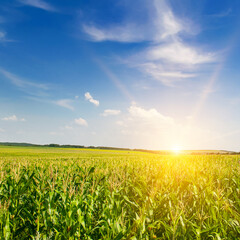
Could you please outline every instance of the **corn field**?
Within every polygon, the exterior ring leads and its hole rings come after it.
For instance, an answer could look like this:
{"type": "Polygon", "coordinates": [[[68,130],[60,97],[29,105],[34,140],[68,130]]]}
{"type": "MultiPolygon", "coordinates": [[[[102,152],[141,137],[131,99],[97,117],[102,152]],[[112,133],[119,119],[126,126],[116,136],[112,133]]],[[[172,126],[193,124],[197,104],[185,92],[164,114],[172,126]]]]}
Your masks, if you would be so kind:
{"type": "Polygon", "coordinates": [[[59,239],[103,240],[179,239],[240,239],[240,155],[162,155],[129,151],[110,151],[104,150],[13,147],[0,147],[0,233],[1,239],[59,239]]]}

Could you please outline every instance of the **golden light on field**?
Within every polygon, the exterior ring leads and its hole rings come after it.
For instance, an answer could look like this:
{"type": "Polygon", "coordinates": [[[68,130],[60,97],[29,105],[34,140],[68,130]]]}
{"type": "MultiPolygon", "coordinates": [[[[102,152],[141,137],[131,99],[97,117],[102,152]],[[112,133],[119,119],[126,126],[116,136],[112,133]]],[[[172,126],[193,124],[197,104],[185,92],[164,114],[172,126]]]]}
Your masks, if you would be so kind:
{"type": "Polygon", "coordinates": [[[175,146],[171,149],[173,153],[177,155],[181,153],[182,149],[183,148],[179,146],[175,146]]]}

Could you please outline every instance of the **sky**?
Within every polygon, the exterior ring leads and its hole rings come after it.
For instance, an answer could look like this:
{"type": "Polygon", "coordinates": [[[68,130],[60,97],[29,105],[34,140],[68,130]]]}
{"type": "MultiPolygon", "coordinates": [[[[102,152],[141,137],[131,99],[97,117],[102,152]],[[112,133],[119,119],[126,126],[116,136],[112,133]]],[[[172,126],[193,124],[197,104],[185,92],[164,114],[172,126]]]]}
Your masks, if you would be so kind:
{"type": "Polygon", "coordinates": [[[153,149],[216,149],[240,151],[240,44],[240,1],[236,0],[137,0],[133,1],[121,0],[117,1],[109,0],[1,0],[0,7],[0,142],[24,142],[40,144],[51,143],[153,149]]]}

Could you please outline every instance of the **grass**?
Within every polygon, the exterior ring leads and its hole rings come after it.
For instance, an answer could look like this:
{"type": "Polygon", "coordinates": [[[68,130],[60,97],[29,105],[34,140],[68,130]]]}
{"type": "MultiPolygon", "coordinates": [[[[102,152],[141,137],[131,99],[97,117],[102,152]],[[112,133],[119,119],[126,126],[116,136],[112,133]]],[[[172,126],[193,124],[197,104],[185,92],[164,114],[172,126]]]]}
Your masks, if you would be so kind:
{"type": "Polygon", "coordinates": [[[90,239],[96,240],[101,239],[107,240],[146,239],[240,239],[240,155],[162,155],[137,152],[81,149],[69,149],[30,147],[0,147],[0,233],[1,239],[90,239]]]}

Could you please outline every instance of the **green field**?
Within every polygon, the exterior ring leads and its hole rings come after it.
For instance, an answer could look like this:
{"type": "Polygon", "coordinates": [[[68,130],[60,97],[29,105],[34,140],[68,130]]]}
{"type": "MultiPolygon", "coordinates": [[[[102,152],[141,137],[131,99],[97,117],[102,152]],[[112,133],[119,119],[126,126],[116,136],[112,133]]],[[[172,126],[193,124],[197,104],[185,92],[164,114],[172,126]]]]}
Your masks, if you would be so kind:
{"type": "Polygon", "coordinates": [[[110,240],[135,239],[240,239],[240,155],[163,155],[130,151],[49,148],[33,147],[0,147],[0,233],[1,239],[98,239],[110,240]]]}

